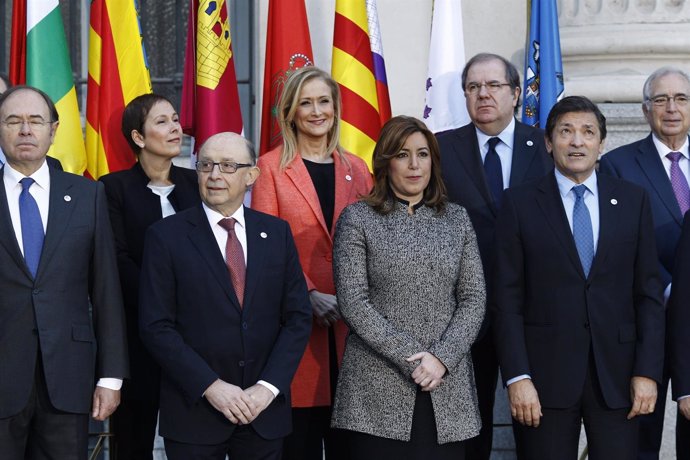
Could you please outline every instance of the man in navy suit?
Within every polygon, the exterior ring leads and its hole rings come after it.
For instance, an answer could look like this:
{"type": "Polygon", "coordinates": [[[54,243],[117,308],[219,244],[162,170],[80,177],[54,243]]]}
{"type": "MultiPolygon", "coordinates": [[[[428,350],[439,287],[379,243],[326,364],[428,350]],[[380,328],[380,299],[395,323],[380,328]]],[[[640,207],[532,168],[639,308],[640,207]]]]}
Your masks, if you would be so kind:
{"type": "MultiPolygon", "coordinates": [[[[491,274],[493,270],[495,225],[501,197],[494,194],[486,168],[491,138],[499,140],[494,148],[499,160],[495,169],[500,177],[500,184],[495,185],[502,196],[502,190],[545,175],[553,166],[545,148],[543,131],[516,121],[514,115],[517,109],[521,90],[519,74],[514,65],[502,57],[494,54],[483,53],[475,56],[468,61],[462,73],[462,87],[465,92],[467,107],[472,122],[458,129],[440,134],[438,138],[441,154],[442,175],[448,191],[449,199],[466,208],[476,231],[487,287],[487,294],[491,296],[491,274]]],[[[489,460],[492,444],[494,399],[498,375],[498,364],[492,336],[487,318],[477,341],[472,348],[473,363],[482,425],[480,436],[467,442],[467,460],[489,460]]]]}
{"type": "MultiPolygon", "coordinates": [[[[644,84],[642,110],[653,133],[641,140],[618,148],[601,157],[600,172],[630,181],[645,188],[649,196],[653,215],[659,268],[667,300],[670,293],[675,256],[684,214],[690,204],[690,192],[687,187],[690,176],[690,165],[688,147],[688,132],[690,128],[690,77],[679,68],[663,67],[652,73],[644,84]]],[[[640,447],[639,458],[646,460],[658,459],[661,444],[666,394],[668,385],[668,369],[659,389],[659,400],[654,414],[641,418],[640,447]]],[[[680,414],[676,422],[683,424],[689,422],[680,414]]]]}
{"type": "Polygon", "coordinates": [[[555,171],[540,180],[508,190],[497,224],[494,297],[490,305],[502,376],[507,386],[513,417],[518,421],[523,456],[530,459],[576,459],[581,422],[586,426],[590,459],[635,459],[637,454],[638,415],[653,412],[663,367],[664,311],[656,258],[651,211],[645,190],[622,180],[594,173],[606,134],[605,118],[594,103],[580,96],[562,98],[553,108],[546,123],[546,145],[553,155],[555,171]]]}
{"type": "Polygon", "coordinates": [[[160,400],[160,433],[165,439],[166,454],[170,460],[205,459],[280,459],[283,438],[291,431],[290,384],[309,338],[312,315],[305,282],[289,226],[285,221],[244,207],[242,203],[245,192],[259,175],[254,152],[248,141],[236,134],[223,133],[210,137],[200,149],[197,164],[199,188],[203,204],[162,220],[149,228],[145,242],[140,290],[140,332],[142,340],[162,369],[160,400]]]}

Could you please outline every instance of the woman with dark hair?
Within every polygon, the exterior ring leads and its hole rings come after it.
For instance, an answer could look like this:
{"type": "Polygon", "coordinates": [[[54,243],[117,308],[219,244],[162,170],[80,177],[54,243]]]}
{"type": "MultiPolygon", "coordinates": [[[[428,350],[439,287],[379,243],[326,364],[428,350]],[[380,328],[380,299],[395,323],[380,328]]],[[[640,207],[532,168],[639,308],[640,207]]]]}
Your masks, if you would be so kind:
{"type": "Polygon", "coordinates": [[[371,190],[371,176],[364,161],[351,154],[344,152],[339,143],[341,105],[339,87],[329,74],[311,65],[295,71],[287,80],[278,107],[278,117],[284,144],[261,156],[258,163],[261,173],[252,190],[252,208],[283,218],[290,224],[306,279],[313,309],[314,321],[310,341],[292,383],[293,433],[285,439],[283,460],[319,460],[323,459],[324,441],[327,460],[342,458],[345,446],[338,442],[338,434],[329,429],[331,403],[336,384],[338,363],[343,351],[347,330],[338,313],[332,274],[332,244],[335,223],[343,208],[371,190]]]}
{"type": "Polygon", "coordinates": [[[131,377],[123,383],[122,402],[110,420],[115,436],[111,455],[117,460],[151,460],[157,420],[160,370],[139,339],[138,316],[139,275],[142,261],[144,238],[147,228],[156,221],[199,203],[196,171],[174,166],[171,161],[181,153],[182,132],[178,116],[170,101],[161,95],[147,94],[133,99],[125,108],[122,118],[122,133],[138,160],[130,169],[109,174],[99,178],[104,183],[109,205],[110,218],[115,238],[120,279],[126,315],[131,377]]]}
{"type": "Polygon", "coordinates": [[[350,459],[394,458],[443,460],[464,458],[464,440],[478,435],[481,423],[474,383],[470,348],[478,333],[485,313],[485,289],[481,262],[472,225],[464,208],[447,201],[445,187],[441,178],[439,148],[434,136],[420,120],[399,115],[384,125],[373,155],[375,188],[363,200],[345,208],[337,224],[334,246],[334,276],[340,313],[350,328],[338,383],[331,426],[349,430],[350,459]]]}

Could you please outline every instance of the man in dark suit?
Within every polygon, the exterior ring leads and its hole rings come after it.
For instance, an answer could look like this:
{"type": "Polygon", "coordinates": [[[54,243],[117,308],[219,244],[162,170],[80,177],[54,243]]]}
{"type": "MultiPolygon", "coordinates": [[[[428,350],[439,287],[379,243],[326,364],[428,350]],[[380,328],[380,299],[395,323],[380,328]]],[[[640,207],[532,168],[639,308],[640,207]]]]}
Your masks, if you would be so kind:
{"type": "Polygon", "coordinates": [[[312,315],[305,282],[289,226],[285,221],[244,207],[242,203],[245,192],[259,175],[253,148],[243,137],[230,133],[220,133],[208,139],[200,150],[197,165],[199,188],[203,204],[167,218],[150,227],[145,243],[140,290],[140,336],[162,368],[160,400],[160,433],[165,439],[166,455],[172,460],[198,458],[223,460],[228,453],[231,459],[280,459],[282,439],[291,431],[290,384],[309,338],[312,315]]]}
{"type": "Polygon", "coordinates": [[[8,160],[2,169],[3,185],[0,189],[0,349],[0,451],[3,459],[87,459],[88,411],[98,420],[103,420],[115,410],[120,399],[119,389],[127,371],[125,327],[112,235],[103,186],[78,176],[48,168],[45,158],[58,126],[57,110],[46,94],[33,88],[17,86],[0,96],[0,143],[8,160]],[[94,377],[100,378],[94,391],[94,377]]]}
{"type": "Polygon", "coordinates": [[[690,324],[690,213],[686,213],[677,249],[678,255],[673,273],[673,286],[668,304],[668,328],[669,362],[673,392],[673,397],[678,403],[679,418],[676,430],[676,458],[682,460],[690,460],[690,334],[688,334],[688,324],[690,324]],[[681,416],[684,420],[681,424],[681,416]]]}
{"type": "Polygon", "coordinates": [[[540,180],[508,190],[497,224],[494,297],[490,306],[502,375],[507,386],[513,417],[520,423],[518,431],[525,459],[576,459],[581,419],[586,428],[590,459],[635,459],[637,454],[638,415],[652,413],[663,366],[664,314],[661,285],[657,268],[651,211],[645,190],[630,183],[595,173],[595,166],[606,136],[605,119],[595,104],[583,97],[574,96],[559,101],[548,116],[545,142],[554,159],[555,171],[540,180]]]}
{"type": "MultiPolygon", "coordinates": [[[[642,140],[618,148],[601,157],[600,172],[630,181],[645,188],[649,196],[653,215],[659,267],[665,291],[664,296],[667,300],[671,290],[672,273],[675,261],[676,247],[680,235],[683,216],[690,205],[690,191],[688,185],[690,166],[688,147],[688,132],[690,128],[690,77],[679,68],[663,67],[652,73],[644,83],[642,110],[650,126],[652,133],[642,140]]],[[[639,459],[647,460],[658,459],[662,436],[666,395],[668,384],[668,370],[659,388],[659,400],[654,414],[641,418],[640,445],[639,459]]],[[[681,424],[688,423],[685,418],[679,415],[676,421],[681,424]]]]}
{"type": "MultiPolygon", "coordinates": [[[[545,148],[543,131],[518,122],[514,117],[518,104],[521,88],[518,71],[512,63],[497,55],[482,53],[470,58],[462,73],[462,85],[472,123],[455,130],[442,133],[438,138],[441,154],[442,172],[450,200],[460,204],[467,209],[476,232],[487,285],[487,294],[491,295],[490,276],[493,270],[495,223],[503,189],[543,176],[553,167],[545,148]],[[492,152],[490,145],[497,142],[492,152]]],[[[478,437],[467,442],[467,458],[471,460],[489,460],[492,444],[494,399],[498,375],[498,363],[487,317],[482,331],[472,349],[473,363],[482,423],[481,433],[478,437]]]]}

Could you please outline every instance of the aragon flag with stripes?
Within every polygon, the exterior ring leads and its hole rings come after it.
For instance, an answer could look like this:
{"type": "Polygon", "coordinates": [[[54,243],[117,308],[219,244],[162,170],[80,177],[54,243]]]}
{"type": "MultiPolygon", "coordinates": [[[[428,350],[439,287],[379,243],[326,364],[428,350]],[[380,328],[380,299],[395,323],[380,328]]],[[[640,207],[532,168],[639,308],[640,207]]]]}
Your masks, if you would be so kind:
{"type": "Polygon", "coordinates": [[[136,160],[134,155],[121,132],[121,119],[124,108],[135,97],[152,91],[150,76],[145,54],[136,0],[92,0],[90,14],[88,84],[86,118],[86,127],[87,175],[95,179],[106,174],[131,167],[136,160]]]}
{"type": "Polygon", "coordinates": [[[334,31],[332,75],[340,86],[342,97],[341,144],[344,149],[364,159],[371,169],[371,157],[382,126],[390,117],[391,113],[381,39],[378,24],[375,0],[336,0],[336,9],[334,31]]]}
{"type": "Polygon", "coordinates": [[[59,124],[54,142],[48,154],[60,160],[64,170],[81,175],[86,166],[86,156],[80,117],[71,64],[58,0],[14,0],[13,5],[10,65],[10,79],[13,84],[24,84],[38,88],[46,92],[55,104],[59,114],[59,124]]]}

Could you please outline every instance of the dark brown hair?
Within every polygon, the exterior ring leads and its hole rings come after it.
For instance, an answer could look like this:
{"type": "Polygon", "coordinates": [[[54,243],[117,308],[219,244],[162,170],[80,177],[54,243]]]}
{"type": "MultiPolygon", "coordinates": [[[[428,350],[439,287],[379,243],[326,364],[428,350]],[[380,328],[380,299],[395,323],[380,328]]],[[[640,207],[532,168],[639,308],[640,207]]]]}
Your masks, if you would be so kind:
{"type": "Polygon", "coordinates": [[[394,210],[396,197],[390,184],[389,173],[389,166],[391,161],[399,152],[410,135],[418,132],[425,136],[431,157],[432,167],[430,181],[424,191],[423,198],[424,203],[439,213],[445,210],[447,199],[446,188],[442,180],[440,164],[440,153],[438,144],[434,135],[421,120],[408,116],[396,116],[388,121],[383,127],[373,153],[372,161],[374,180],[374,187],[368,195],[364,196],[363,200],[381,214],[388,214],[394,210]]]}
{"type": "Polygon", "coordinates": [[[132,137],[132,131],[135,130],[144,136],[144,125],[148,114],[154,105],[160,102],[167,102],[174,107],[171,101],[164,96],[153,93],[147,93],[139,96],[131,100],[125,108],[122,115],[121,128],[123,134],[128,144],[137,157],[142,149],[134,141],[132,137]]]}

